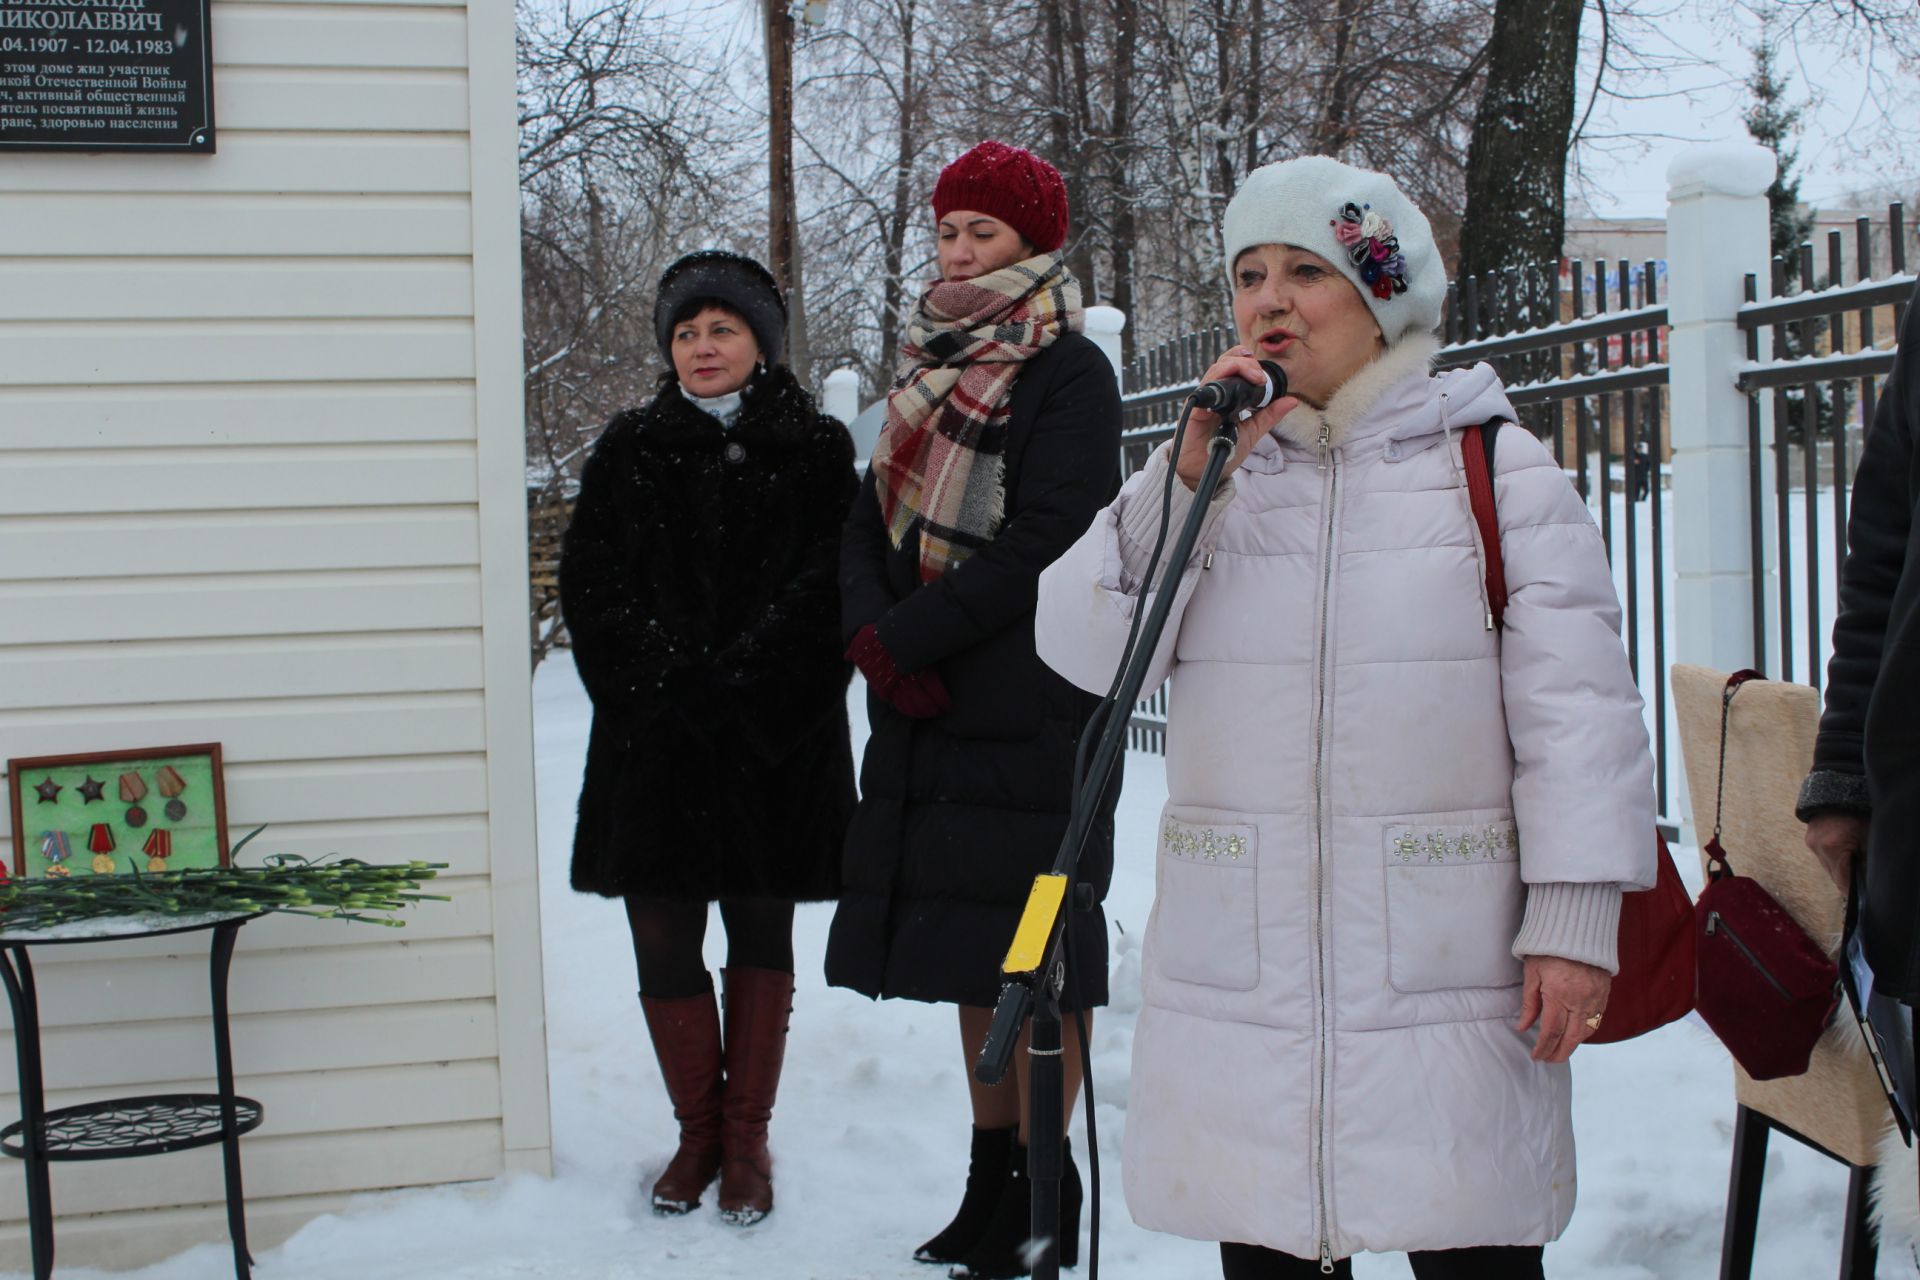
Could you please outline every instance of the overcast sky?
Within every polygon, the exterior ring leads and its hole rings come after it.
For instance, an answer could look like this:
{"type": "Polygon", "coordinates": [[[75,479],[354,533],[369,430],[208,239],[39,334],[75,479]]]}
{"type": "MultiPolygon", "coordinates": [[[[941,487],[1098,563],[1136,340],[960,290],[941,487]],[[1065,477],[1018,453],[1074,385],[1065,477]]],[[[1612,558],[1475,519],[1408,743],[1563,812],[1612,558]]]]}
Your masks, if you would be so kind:
{"type": "MultiPolygon", "coordinates": [[[[1587,131],[1597,139],[1581,151],[1584,182],[1579,186],[1596,216],[1655,217],[1664,215],[1667,165],[1674,155],[1692,142],[1748,138],[1741,116],[1751,100],[1744,82],[1753,64],[1747,48],[1761,28],[1751,12],[1739,4],[1673,3],[1656,30],[1631,31],[1628,36],[1670,61],[1661,72],[1641,78],[1631,91],[1648,96],[1630,101],[1600,100],[1587,131]]],[[[1782,49],[1776,68],[1787,75],[1790,101],[1805,106],[1799,163],[1803,200],[1826,207],[1851,206],[1851,192],[1884,187],[1911,197],[1920,168],[1912,149],[1903,154],[1880,125],[1881,110],[1872,97],[1875,79],[1901,76],[1911,90],[1916,71],[1899,68],[1884,48],[1875,53],[1872,68],[1863,41],[1848,51],[1810,38],[1782,49]]],[[[1595,49],[1589,47],[1580,107],[1592,82],[1595,49]]],[[[1597,25],[1591,5],[1582,32],[1591,41],[1597,25]]]]}

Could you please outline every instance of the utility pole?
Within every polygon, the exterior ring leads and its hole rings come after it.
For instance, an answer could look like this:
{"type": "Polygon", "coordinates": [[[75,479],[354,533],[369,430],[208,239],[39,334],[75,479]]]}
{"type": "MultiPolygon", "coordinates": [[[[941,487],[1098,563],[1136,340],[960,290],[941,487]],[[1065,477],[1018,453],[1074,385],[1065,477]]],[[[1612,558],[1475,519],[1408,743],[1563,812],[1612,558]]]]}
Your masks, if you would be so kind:
{"type": "Polygon", "coordinates": [[[805,382],[808,375],[809,356],[805,318],[793,167],[793,60],[795,25],[789,0],[762,0],[769,79],[769,175],[770,179],[769,266],[789,305],[786,361],[805,382]]]}

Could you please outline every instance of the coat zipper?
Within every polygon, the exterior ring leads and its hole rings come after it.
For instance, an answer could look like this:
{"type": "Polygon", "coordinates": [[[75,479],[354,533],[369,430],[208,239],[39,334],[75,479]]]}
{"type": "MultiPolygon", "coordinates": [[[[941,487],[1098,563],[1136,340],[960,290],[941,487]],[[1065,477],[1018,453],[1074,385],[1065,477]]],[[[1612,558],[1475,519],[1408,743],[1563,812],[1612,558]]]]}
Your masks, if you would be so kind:
{"type": "Polygon", "coordinates": [[[1710,938],[1718,932],[1730,940],[1750,964],[1778,994],[1783,1000],[1791,1002],[1793,997],[1772,973],[1768,970],[1719,913],[1709,912],[1705,932],[1710,938]]]}
{"type": "Polygon", "coordinates": [[[1315,1167],[1320,1225],[1320,1272],[1334,1274],[1326,1171],[1329,1053],[1324,906],[1325,874],[1324,773],[1328,640],[1338,478],[1337,465],[1331,460],[1330,427],[1323,421],[1319,432],[1320,469],[1326,472],[1325,501],[1327,512],[1317,661],[1316,718],[1313,777],[1315,838],[1313,926],[1316,962],[1316,1014],[1318,1033],[1316,1100],[1315,1167]]]}

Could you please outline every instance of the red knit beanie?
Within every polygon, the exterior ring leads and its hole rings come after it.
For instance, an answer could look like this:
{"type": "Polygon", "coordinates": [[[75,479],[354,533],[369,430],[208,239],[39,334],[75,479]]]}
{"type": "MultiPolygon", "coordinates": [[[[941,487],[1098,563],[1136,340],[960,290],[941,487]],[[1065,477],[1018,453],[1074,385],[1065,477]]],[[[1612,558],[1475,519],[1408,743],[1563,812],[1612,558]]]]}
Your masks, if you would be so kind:
{"type": "Polygon", "coordinates": [[[931,199],[937,219],[956,209],[973,210],[998,218],[1023,235],[1040,252],[1054,252],[1065,242],[1068,226],[1068,198],[1064,182],[1055,167],[1026,150],[991,140],[981,142],[943,169],[931,199]]]}

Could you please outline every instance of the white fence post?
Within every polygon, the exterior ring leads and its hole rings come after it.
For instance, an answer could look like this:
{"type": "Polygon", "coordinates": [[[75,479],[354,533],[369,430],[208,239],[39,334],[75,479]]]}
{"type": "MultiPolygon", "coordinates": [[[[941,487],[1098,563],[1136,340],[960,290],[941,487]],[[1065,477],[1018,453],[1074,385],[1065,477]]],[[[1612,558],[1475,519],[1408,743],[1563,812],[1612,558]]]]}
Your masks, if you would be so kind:
{"type": "Polygon", "coordinates": [[[1769,208],[1765,193],[1777,170],[1773,153],[1757,144],[1730,142],[1688,147],[1669,165],[1668,231],[1673,544],[1677,571],[1675,660],[1730,671],[1754,665],[1753,594],[1755,575],[1768,573],[1767,562],[1753,563],[1747,397],[1735,387],[1738,368],[1747,355],[1737,320],[1747,272],[1758,272],[1764,298],[1769,280],[1769,208]]]}
{"type": "Polygon", "coordinates": [[[823,412],[839,420],[844,424],[851,424],[859,411],[860,378],[856,371],[846,368],[839,368],[829,373],[825,380],[821,408],[823,412]]]}
{"type": "Polygon", "coordinates": [[[1123,378],[1121,335],[1127,322],[1125,313],[1111,306],[1096,305],[1085,308],[1085,334],[1107,355],[1115,370],[1116,378],[1123,378]]]}

